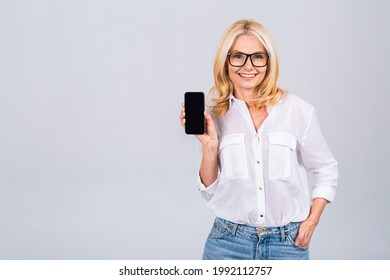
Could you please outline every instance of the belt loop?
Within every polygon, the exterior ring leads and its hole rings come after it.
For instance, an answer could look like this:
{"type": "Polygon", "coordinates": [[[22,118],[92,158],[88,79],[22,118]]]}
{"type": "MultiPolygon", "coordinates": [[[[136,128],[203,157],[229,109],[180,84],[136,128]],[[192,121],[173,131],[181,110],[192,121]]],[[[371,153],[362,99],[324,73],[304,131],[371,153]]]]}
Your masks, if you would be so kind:
{"type": "Polygon", "coordinates": [[[285,242],[286,238],[285,231],[285,227],[283,226],[280,227],[281,237],[281,242],[285,242]]]}
{"type": "Polygon", "coordinates": [[[236,232],[238,227],[238,224],[234,224],[231,230],[232,235],[235,236],[236,236],[236,232]]]}

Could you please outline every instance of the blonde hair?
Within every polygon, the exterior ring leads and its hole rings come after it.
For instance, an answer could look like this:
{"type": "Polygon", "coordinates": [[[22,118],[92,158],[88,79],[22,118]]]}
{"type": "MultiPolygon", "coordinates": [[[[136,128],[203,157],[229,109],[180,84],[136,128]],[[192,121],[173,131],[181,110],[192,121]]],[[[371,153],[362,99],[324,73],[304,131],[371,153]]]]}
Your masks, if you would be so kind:
{"type": "Polygon", "coordinates": [[[214,98],[213,97],[214,105],[211,106],[214,114],[217,116],[223,116],[229,109],[229,96],[234,93],[234,89],[233,84],[229,77],[227,69],[227,55],[237,38],[241,35],[254,35],[262,44],[269,54],[269,59],[265,76],[263,80],[257,88],[257,97],[249,101],[254,101],[256,108],[261,108],[269,105],[274,106],[281,98],[286,91],[277,87],[279,71],[278,60],[274,43],[268,31],[261,24],[254,20],[239,20],[230,26],[230,27],[225,33],[220,42],[214,62],[214,81],[215,85],[210,89],[210,94],[214,93],[218,96],[214,98]]]}

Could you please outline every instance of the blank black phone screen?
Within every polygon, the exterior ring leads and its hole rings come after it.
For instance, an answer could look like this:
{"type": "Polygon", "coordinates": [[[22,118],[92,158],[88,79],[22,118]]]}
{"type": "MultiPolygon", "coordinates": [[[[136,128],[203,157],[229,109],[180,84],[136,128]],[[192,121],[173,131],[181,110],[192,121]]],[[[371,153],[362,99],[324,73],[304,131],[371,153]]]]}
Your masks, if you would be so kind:
{"type": "Polygon", "coordinates": [[[204,92],[185,92],[185,99],[184,103],[185,109],[185,119],[186,117],[185,126],[185,134],[193,134],[197,135],[205,133],[205,129],[204,114],[205,107],[204,92]]]}

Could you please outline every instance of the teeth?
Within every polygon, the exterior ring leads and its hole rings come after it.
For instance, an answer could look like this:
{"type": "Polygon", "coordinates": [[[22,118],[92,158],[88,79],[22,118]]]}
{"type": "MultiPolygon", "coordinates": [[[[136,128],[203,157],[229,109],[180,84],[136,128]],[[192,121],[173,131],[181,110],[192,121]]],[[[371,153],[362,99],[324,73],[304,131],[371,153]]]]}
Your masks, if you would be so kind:
{"type": "Polygon", "coordinates": [[[239,75],[244,77],[251,78],[256,76],[256,74],[244,74],[240,73],[239,75]]]}

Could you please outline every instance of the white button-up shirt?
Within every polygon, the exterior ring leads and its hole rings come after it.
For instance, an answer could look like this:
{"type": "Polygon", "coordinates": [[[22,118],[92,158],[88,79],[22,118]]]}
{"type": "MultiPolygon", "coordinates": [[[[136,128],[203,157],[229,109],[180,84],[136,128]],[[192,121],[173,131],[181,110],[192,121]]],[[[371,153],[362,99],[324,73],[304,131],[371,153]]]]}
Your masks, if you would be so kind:
{"type": "Polygon", "coordinates": [[[219,160],[218,179],[206,188],[199,177],[199,188],[210,210],[217,216],[235,223],[253,226],[282,226],[292,222],[297,222],[305,220],[309,214],[312,199],[317,197],[326,199],[330,202],[334,199],[338,173],[337,164],[321,132],[314,108],[309,104],[292,94],[287,93],[276,106],[267,108],[269,114],[257,132],[255,128],[245,101],[231,97],[229,111],[222,117],[213,117],[219,140],[218,156],[219,160]],[[306,171],[313,172],[314,186],[309,190],[306,171]]]}

